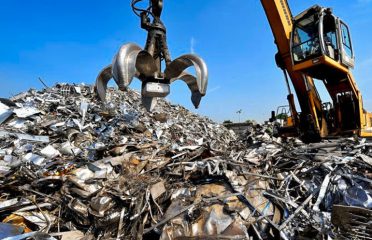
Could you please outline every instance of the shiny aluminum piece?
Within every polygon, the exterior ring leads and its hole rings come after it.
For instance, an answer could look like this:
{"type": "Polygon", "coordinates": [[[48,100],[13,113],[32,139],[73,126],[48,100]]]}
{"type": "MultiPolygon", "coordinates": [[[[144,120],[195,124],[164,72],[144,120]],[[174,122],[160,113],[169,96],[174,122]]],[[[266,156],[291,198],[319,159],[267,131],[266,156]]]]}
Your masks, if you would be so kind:
{"type": "Polygon", "coordinates": [[[130,43],[122,45],[115,57],[112,64],[104,68],[99,74],[96,80],[96,91],[101,101],[106,102],[106,91],[108,82],[113,78],[121,91],[126,91],[134,78],[138,78],[142,83],[142,103],[148,111],[153,110],[156,105],[156,98],[164,98],[169,94],[170,90],[169,85],[177,80],[182,80],[187,84],[192,94],[191,99],[195,108],[198,108],[202,97],[205,96],[208,82],[208,72],[206,64],[199,56],[192,54],[186,54],[172,61],[170,55],[167,45],[166,38],[166,29],[160,19],[163,4],[161,0],[150,0],[152,12],[138,8],[134,5],[143,0],[133,0],[132,5],[134,12],[141,17],[141,27],[148,32],[147,42],[144,50],[134,43],[130,43]],[[189,67],[195,67],[196,77],[184,71],[189,67]],[[161,71],[162,61],[165,61],[165,73],[161,71]]]}
{"type": "Polygon", "coordinates": [[[93,197],[90,204],[89,213],[97,217],[104,217],[106,212],[112,208],[114,204],[111,198],[109,197],[104,196],[100,197],[96,196],[97,197],[93,197]]]}

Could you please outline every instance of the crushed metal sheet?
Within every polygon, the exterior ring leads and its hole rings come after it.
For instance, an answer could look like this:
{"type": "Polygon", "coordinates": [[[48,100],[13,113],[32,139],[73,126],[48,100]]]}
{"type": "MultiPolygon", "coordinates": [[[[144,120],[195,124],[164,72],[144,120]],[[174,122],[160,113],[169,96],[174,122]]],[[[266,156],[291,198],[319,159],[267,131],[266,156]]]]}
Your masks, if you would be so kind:
{"type": "Polygon", "coordinates": [[[0,124],[1,124],[7,120],[13,113],[13,111],[6,105],[0,102],[0,124]]]}
{"type": "Polygon", "coordinates": [[[49,145],[47,146],[40,151],[40,154],[46,157],[51,159],[56,157],[60,155],[60,152],[53,147],[54,146],[49,145]]]}
{"type": "Polygon", "coordinates": [[[164,182],[162,181],[160,182],[159,182],[151,186],[150,190],[152,198],[155,200],[159,197],[166,192],[165,185],[164,187],[164,182]]]}
{"type": "Polygon", "coordinates": [[[23,140],[39,142],[48,143],[49,141],[49,137],[47,136],[36,136],[28,134],[17,133],[13,132],[9,132],[0,130],[0,137],[12,136],[16,136],[18,139],[23,140]]]}
{"type": "Polygon", "coordinates": [[[13,110],[13,112],[18,116],[16,117],[22,118],[26,118],[39,113],[41,112],[37,109],[32,107],[25,107],[23,108],[18,108],[13,110]]]}

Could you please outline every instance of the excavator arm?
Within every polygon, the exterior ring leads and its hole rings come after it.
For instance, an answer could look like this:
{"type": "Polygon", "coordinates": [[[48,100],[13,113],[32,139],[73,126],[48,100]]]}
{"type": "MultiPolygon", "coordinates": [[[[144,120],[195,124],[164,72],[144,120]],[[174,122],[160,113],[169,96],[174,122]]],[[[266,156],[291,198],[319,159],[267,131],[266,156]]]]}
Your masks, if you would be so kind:
{"type": "Polygon", "coordinates": [[[292,61],[290,47],[291,49],[291,34],[293,27],[293,17],[287,1],[285,0],[260,0],[264,9],[274,36],[275,42],[278,48],[278,52],[275,59],[278,66],[280,68],[284,71],[285,76],[289,76],[297,96],[301,111],[300,116],[297,112],[287,78],[286,79],[289,93],[288,97],[290,109],[294,120],[294,125],[302,134],[305,139],[317,139],[328,134],[327,128],[327,124],[324,124],[323,118],[322,103],[315,86],[314,81],[311,77],[299,71],[294,71],[292,61]]]}

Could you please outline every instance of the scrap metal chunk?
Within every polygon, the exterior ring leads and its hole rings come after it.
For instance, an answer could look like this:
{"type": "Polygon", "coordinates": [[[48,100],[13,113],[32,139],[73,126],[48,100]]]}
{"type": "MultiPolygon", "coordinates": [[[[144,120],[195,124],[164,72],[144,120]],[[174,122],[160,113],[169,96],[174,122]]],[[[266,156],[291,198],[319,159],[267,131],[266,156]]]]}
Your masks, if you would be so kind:
{"type": "Polygon", "coordinates": [[[334,205],[332,212],[332,222],[336,227],[339,235],[344,238],[351,239],[370,239],[372,235],[372,210],[358,207],[354,207],[338,205],[334,205]]]}

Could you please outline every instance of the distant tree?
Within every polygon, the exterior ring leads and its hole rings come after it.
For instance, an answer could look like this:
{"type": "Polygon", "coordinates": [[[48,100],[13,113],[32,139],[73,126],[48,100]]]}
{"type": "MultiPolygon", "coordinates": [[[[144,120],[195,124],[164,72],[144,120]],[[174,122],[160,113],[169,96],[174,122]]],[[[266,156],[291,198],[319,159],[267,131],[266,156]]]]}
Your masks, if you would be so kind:
{"type": "Polygon", "coordinates": [[[238,114],[239,118],[239,124],[240,122],[240,117],[242,113],[242,109],[238,110],[236,113],[238,114]]]}
{"type": "Polygon", "coordinates": [[[288,117],[288,115],[284,113],[281,113],[277,115],[276,118],[282,120],[286,120],[288,117]]]}
{"type": "Polygon", "coordinates": [[[234,123],[230,120],[226,120],[222,123],[225,124],[231,124],[234,123]]]}

